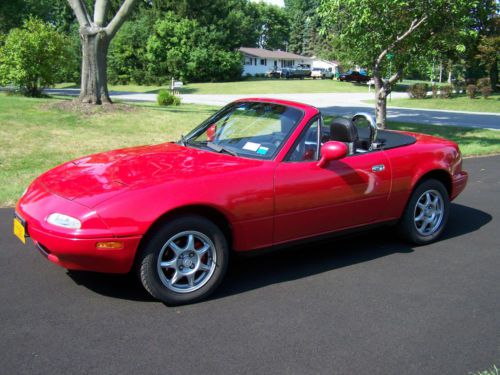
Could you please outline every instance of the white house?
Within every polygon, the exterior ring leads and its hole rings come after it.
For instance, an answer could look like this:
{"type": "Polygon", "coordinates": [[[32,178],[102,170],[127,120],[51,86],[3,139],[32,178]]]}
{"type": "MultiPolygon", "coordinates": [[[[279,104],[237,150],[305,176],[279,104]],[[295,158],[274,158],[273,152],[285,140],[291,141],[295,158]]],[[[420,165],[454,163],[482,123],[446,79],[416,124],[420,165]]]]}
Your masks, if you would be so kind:
{"type": "Polygon", "coordinates": [[[244,54],[244,66],[243,75],[249,75],[264,74],[271,70],[277,70],[286,67],[293,67],[302,64],[311,66],[313,60],[309,57],[302,56],[284,51],[273,51],[260,48],[252,48],[242,47],[238,50],[244,54]]]}
{"type": "Polygon", "coordinates": [[[330,61],[318,58],[314,56],[312,58],[312,68],[321,68],[330,71],[335,74],[340,72],[340,64],[339,62],[334,60],[330,61]]]}

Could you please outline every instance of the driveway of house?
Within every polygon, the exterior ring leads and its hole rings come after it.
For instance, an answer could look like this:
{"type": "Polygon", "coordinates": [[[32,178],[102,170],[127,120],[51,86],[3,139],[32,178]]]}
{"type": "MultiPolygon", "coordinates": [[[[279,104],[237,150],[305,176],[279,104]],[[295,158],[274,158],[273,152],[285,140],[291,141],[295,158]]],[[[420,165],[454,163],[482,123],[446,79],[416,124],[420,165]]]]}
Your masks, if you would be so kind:
{"type": "Polygon", "coordinates": [[[467,374],[500,365],[500,243],[498,232],[500,225],[500,171],[499,156],[465,160],[464,167],[471,173],[468,187],[451,206],[450,220],[442,238],[434,244],[416,247],[398,240],[391,229],[379,229],[357,237],[305,245],[265,256],[234,260],[222,285],[209,300],[193,305],[171,308],[151,299],[133,277],[77,272],[68,273],[41,256],[31,244],[23,245],[11,234],[13,209],[0,209],[0,361],[2,374],[378,374],[382,375],[467,374]]]}
{"type": "MultiPolygon", "coordinates": [[[[235,100],[249,97],[272,98],[302,102],[318,107],[324,114],[343,116],[350,116],[358,112],[366,112],[374,114],[374,105],[364,102],[373,99],[373,93],[308,93],[248,95],[233,95],[185,94],[181,95],[183,103],[223,106],[235,100]]],[[[402,108],[390,107],[389,100],[388,120],[413,123],[482,128],[500,130],[500,113],[486,113],[402,108]]],[[[156,94],[124,92],[110,92],[112,99],[116,100],[142,102],[156,102],[156,94]]],[[[79,89],[47,89],[47,94],[75,96],[79,94],[79,89]]],[[[401,98],[408,97],[406,93],[393,92],[392,98],[401,98]]]]}

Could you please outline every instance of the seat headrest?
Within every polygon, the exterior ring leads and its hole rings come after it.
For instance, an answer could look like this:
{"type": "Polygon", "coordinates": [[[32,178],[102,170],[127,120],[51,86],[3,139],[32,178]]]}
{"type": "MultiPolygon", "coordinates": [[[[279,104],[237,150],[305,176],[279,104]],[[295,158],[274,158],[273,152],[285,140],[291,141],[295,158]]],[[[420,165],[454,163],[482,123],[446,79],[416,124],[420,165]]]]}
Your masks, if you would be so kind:
{"type": "Polygon", "coordinates": [[[358,140],[358,134],[357,129],[351,120],[343,118],[335,118],[330,125],[330,136],[331,140],[349,143],[354,142],[358,140]]]}

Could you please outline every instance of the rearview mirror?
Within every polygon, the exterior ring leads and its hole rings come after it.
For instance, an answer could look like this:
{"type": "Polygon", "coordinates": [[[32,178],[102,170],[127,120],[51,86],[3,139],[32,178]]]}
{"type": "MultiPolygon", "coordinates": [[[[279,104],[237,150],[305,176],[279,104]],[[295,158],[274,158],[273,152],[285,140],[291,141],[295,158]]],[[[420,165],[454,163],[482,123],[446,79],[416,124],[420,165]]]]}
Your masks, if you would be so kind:
{"type": "Polygon", "coordinates": [[[317,165],[320,167],[324,167],[327,163],[331,161],[340,159],[346,156],[348,152],[348,148],[346,144],[341,142],[335,141],[329,141],[324,144],[321,148],[321,158],[317,165]]]}
{"type": "Polygon", "coordinates": [[[217,129],[217,128],[216,124],[213,124],[207,129],[206,133],[207,137],[207,141],[209,142],[213,142],[214,141],[217,129]]]}

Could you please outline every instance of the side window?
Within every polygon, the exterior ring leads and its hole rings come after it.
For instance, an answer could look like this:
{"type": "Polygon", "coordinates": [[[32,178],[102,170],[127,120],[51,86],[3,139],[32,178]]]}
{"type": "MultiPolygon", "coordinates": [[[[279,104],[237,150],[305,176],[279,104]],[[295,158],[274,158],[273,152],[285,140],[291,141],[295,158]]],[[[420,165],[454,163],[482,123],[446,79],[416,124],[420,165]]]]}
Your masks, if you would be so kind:
{"type": "Polygon", "coordinates": [[[312,161],[318,160],[319,154],[319,146],[318,142],[320,129],[320,118],[316,117],[306,126],[290,151],[286,160],[291,162],[312,161]]]}

